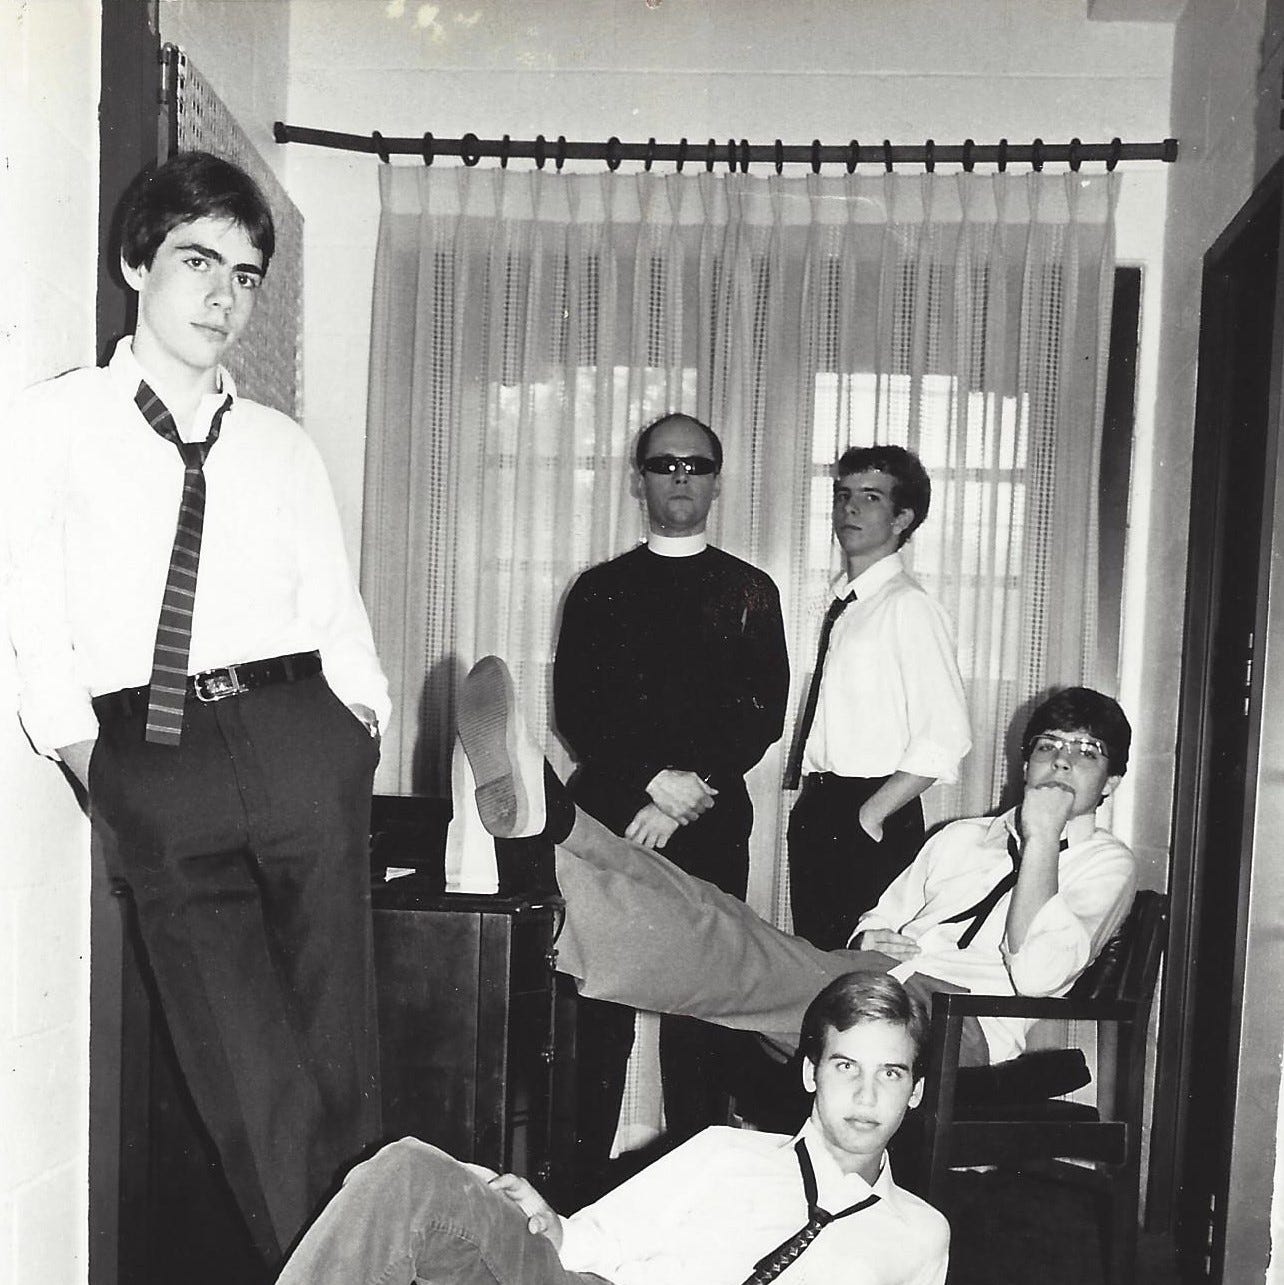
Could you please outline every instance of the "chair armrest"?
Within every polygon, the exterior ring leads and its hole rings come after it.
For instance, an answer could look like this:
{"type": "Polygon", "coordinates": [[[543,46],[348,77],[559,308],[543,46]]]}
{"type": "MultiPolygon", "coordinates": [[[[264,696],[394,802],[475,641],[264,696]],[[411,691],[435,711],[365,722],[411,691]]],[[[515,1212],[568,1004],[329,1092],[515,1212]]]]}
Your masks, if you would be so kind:
{"type": "Polygon", "coordinates": [[[1128,1019],[1135,1015],[1135,1006],[1122,1001],[1066,997],[1016,996],[999,996],[968,993],[937,993],[933,997],[933,1017],[1022,1017],[1036,1019],[1119,1021],[1128,1019]]]}

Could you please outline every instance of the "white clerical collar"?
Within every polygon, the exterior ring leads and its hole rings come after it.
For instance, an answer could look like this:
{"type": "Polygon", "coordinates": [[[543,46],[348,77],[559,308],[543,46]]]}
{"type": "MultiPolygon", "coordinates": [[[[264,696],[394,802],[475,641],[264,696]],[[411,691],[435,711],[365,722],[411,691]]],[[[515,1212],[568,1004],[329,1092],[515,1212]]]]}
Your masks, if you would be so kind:
{"type": "Polygon", "coordinates": [[[650,551],[662,557],[680,558],[693,556],[702,552],[708,545],[707,532],[675,537],[652,532],[647,535],[647,546],[650,551]]]}

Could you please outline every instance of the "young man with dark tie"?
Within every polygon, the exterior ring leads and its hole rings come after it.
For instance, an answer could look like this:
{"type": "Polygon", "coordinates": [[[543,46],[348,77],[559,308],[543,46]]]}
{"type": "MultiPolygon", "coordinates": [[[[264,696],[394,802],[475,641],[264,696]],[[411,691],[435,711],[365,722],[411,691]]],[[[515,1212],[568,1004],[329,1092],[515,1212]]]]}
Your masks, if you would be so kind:
{"type": "Polygon", "coordinates": [[[821,626],[815,664],[786,775],[786,788],[802,788],[788,820],[788,854],[794,931],[824,949],[842,946],[852,923],[911,861],[925,837],[921,795],[936,781],[952,782],[970,746],[970,729],[951,625],[945,613],[908,572],[900,551],[927,516],[931,495],[930,479],[916,455],[892,444],[847,449],[835,466],[832,521],[844,568],[821,626]]]}
{"type": "Polygon", "coordinates": [[[368,808],[388,690],[347,562],[335,505],[319,455],[298,424],[239,395],[220,359],[247,324],[275,246],[271,210],[254,180],[226,160],[196,152],[179,154],[135,185],[122,221],[121,271],[138,298],[137,323],[103,368],[75,370],[25,392],[4,418],[0,438],[3,540],[22,722],[36,750],[62,762],[88,793],[90,815],[114,876],[128,888],[178,1063],[258,1251],[277,1263],[333,1179],[379,1132],[369,908],[368,808]]]}
{"type": "Polygon", "coordinates": [[[938,1212],[894,1183],[885,1146],[922,1094],[921,1065],[926,1033],[925,1011],[895,979],[851,973],[833,980],[809,1003],[801,1034],[803,1085],[812,1098],[809,1116],[795,1137],[716,1126],[708,1128],[599,1200],[567,1218],[560,1217],[526,1179],[464,1164],[413,1138],[393,1144],[356,1170],[302,1241],[277,1285],[405,1285],[422,1280],[441,1285],[602,1285],[766,1285],[780,1277],[783,1285],[943,1285],[948,1262],[948,1224],[938,1212]]]}

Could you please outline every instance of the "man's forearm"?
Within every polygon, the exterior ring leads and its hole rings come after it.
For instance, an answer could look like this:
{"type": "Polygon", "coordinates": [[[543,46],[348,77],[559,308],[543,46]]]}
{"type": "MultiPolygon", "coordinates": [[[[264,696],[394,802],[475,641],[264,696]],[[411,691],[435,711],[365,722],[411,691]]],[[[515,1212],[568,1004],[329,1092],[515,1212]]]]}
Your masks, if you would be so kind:
{"type": "Polygon", "coordinates": [[[882,826],[886,818],[916,799],[934,782],[935,778],[901,771],[896,771],[860,806],[860,822],[868,834],[877,839],[881,839],[882,826]]]}
{"type": "Polygon", "coordinates": [[[1042,908],[1059,890],[1059,843],[1056,837],[1040,837],[1027,840],[1023,846],[1021,867],[1009,906],[1005,929],[1005,939],[1008,949],[1013,952],[1021,949],[1035,917],[1042,908]]]}

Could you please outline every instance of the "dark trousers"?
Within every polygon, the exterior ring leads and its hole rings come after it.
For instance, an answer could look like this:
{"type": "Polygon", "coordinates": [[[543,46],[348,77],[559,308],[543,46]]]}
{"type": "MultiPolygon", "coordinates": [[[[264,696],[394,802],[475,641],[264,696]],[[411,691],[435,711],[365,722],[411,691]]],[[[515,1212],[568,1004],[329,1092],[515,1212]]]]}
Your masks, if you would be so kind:
{"type": "Polygon", "coordinates": [[[804,776],[802,790],[790,814],[787,839],[794,932],[824,950],[843,948],[860,915],[875,904],[888,885],[911,863],[923,842],[925,830],[921,803],[918,798],[885,819],[882,842],[875,842],[859,824],[859,808],[888,778],[849,778],[823,773],[804,776]]]}
{"type": "MultiPolygon", "coordinates": [[[[608,1161],[622,1103],[628,1062],[634,1042],[635,1008],[582,996],[576,1004],[576,1156],[583,1200],[594,1199],[604,1189],[603,1172],[608,1161]]],[[[730,1104],[726,1065],[736,1046],[735,1034],[695,1018],[663,1014],[659,1027],[659,1055],[665,1114],[665,1147],[678,1145],[711,1124],[725,1124],[730,1104]]],[[[674,864],[743,901],[747,888],[752,807],[743,786],[723,788],[713,809],[694,822],[677,830],[661,851],[674,864]]],[[[590,782],[577,782],[576,802],[620,834],[634,815],[623,816],[605,793],[599,798],[590,782]]]]}
{"type": "Polygon", "coordinates": [[[369,891],[369,807],[377,745],[320,677],[270,686],[213,704],[187,703],[180,747],[144,743],[145,704],[123,711],[106,697],[96,701],[101,727],[88,772],[91,818],[104,839],[112,874],[128,887],[179,1065],[256,1247],[270,1265],[277,1263],[339,1175],[380,1133],[369,891]]]}

